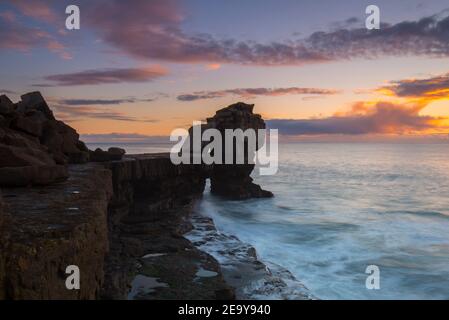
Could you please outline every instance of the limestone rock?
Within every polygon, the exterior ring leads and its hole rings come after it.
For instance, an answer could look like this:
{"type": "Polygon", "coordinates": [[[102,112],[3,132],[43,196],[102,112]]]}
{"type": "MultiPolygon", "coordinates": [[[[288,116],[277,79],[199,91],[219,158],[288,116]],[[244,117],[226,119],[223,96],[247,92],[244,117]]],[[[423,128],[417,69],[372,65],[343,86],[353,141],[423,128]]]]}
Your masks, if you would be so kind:
{"type": "Polygon", "coordinates": [[[90,161],[95,162],[102,162],[117,161],[121,160],[125,153],[125,150],[120,148],[109,148],[107,152],[99,148],[98,148],[94,151],[90,151],[89,153],[90,161]]]}
{"type": "Polygon", "coordinates": [[[4,167],[0,168],[0,185],[4,187],[16,187],[36,185],[47,185],[55,182],[67,180],[68,176],[68,171],[66,166],[58,165],[32,165],[34,166],[4,167]]]}
{"type": "Polygon", "coordinates": [[[0,98],[0,115],[9,115],[13,113],[15,108],[13,102],[5,95],[1,95],[0,98]]]}
{"type": "MultiPolygon", "coordinates": [[[[70,167],[71,179],[60,183],[48,186],[28,188],[7,188],[3,190],[4,201],[8,206],[10,217],[7,228],[11,241],[7,241],[4,233],[0,232],[0,298],[18,300],[78,299],[82,300],[98,298],[104,275],[104,264],[106,252],[108,251],[107,216],[108,201],[112,194],[110,171],[95,165],[86,165],[70,167]],[[65,284],[66,276],[65,271],[68,265],[77,265],[80,269],[81,283],[80,290],[67,290],[65,284]]],[[[0,210],[0,226],[2,219],[0,210]]]]}
{"type": "Polygon", "coordinates": [[[56,120],[53,114],[40,92],[31,92],[21,96],[21,100],[18,104],[18,108],[17,108],[19,113],[27,113],[28,111],[35,110],[41,111],[49,120],[56,120]]]}
{"type": "Polygon", "coordinates": [[[26,148],[0,144],[0,168],[7,167],[14,167],[48,165],[54,165],[55,163],[52,157],[46,152],[41,149],[33,148],[26,148]]]}
{"type": "Polygon", "coordinates": [[[70,163],[85,163],[89,161],[89,152],[84,143],[80,141],[78,133],[71,127],[61,121],[57,121],[49,107],[39,92],[32,92],[22,96],[16,107],[6,95],[0,96],[0,168],[2,176],[0,178],[0,186],[13,186],[40,185],[60,181],[68,177],[67,170],[64,166],[70,163]]]}
{"type": "Polygon", "coordinates": [[[7,255],[5,254],[9,236],[9,229],[7,225],[9,221],[9,217],[6,211],[7,210],[3,200],[1,192],[0,193],[0,300],[5,299],[5,291],[6,281],[5,270],[7,255]]]}
{"type": "MultiPolygon", "coordinates": [[[[253,183],[253,179],[250,177],[255,165],[249,161],[248,155],[252,150],[247,151],[249,147],[246,141],[242,147],[244,151],[244,159],[243,164],[235,164],[236,152],[236,142],[234,142],[234,164],[225,164],[226,155],[225,141],[223,141],[222,149],[223,153],[222,164],[213,164],[210,171],[211,185],[211,193],[235,200],[239,200],[251,198],[256,198],[273,197],[272,193],[264,190],[258,185],[253,183]]],[[[265,123],[261,116],[253,113],[254,105],[247,104],[240,102],[217,111],[215,116],[207,119],[207,123],[202,125],[201,130],[212,128],[219,130],[224,139],[226,129],[241,129],[244,131],[251,129],[257,130],[266,128],[265,123]]],[[[256,146],[254,146],[254,152],[262,146],[263,141],[258,141],[256,136],[256,146]]],[[[193,127],[189,132],[192,140],[192,133],[193,127]]]]}
{"type": "Polygon", "coordinates": [[[12,126],[16,129],[37,137],[41,137],[43,132],[44,125],[47,121],[47,120],[42,113],[38,111],[34,111],[25,116],[20,116],[16,118],[13,122],[12,126]]]}

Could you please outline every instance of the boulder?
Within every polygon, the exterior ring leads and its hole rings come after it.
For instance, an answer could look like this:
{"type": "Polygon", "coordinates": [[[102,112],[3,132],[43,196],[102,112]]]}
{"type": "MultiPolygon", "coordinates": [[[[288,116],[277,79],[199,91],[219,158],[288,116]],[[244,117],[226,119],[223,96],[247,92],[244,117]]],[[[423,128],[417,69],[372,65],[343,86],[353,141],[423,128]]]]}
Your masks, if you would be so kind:
{"type": "Polygon", "coordinates": [[[44,126],[47,120],[41,111],[34,111],[24,116],[20,116],[13,120],[12,127],[16,129],[37,137],[41,137],[42,135],[44,126]]]}
{"type": "Polygon", "coordinates": [[[56,120],[53,114],[40,92],[31,92],[21,96],[21,100],[18,104],[17,111],[24,114],[32,110],[36,110],[40,111],[44,114],[47,119],[52,120],[56,120]]]}
{"type": "Polygon", "coordinates": [[[48,148],[56,157],[60,161],[65,160],[65,162],[74,163],[85,163],[89,161],[89,155],[88,150],[84,143],[79,140],[79,135],[76,130],[61,121],[48,121],[44,129],[41,139],[42,144],[48,148]]]}
{"type": "Polygon", "coordinates": [[[46,165],[54,165],[56,164],[54,160],[51,155],[41,149],[30,148],[18,147],[7,145],[0,144],[0,168],[7,167],[35,166],[46,165]]]}
{"type": "Polygon", "coordinates": [[[0,115],[9,115],[13,113],[15,109],[15,107],[12,101],[5,95],[1,95],[0,98],[0,115]]]}
{"type": "Polygon", "coordinates": [[[124,155],[125,155],[126,151],[124,149],[115,147],[112,147],[108,149],[108,152],[113,160],[121,160],[124,155]]]}
{"type": "Polygon", "coordinates": [[[32,92],[22,96],[16,107],[9,98],[3,95],[0,98],[0,186],[20,186],[49,184],[68,178],[66,164],[71,163],[85,163],[89,161],[89,151],[85,144],[79,140],[79,136],[76,130],[61,121],[56,120],[52,112],[42,96],[39,92],[32,92]]]}
{"type": "Polygon", "coordinates": [[[117,161],[121,160],[125,153],[125,150],[120,148],[109,148],[107,152],[99,148],[98,148],[94,151],[90,151],[89,153],[90,161],[95,162],[102,162],[117,161]]]}

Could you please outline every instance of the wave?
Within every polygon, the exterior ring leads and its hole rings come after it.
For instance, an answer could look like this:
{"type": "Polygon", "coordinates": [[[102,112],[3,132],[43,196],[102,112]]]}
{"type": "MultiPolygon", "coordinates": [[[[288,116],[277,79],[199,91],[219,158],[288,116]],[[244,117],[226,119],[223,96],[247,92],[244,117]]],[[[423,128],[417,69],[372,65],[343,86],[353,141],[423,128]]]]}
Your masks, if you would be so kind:
{"type": "Polygon", "coordinates": [[[194,228],[184,236],[201,250],[211,255],[220,263],[224,277],[228,284],[232,286],[236,289],[236,297],[239,299],[263,300],[267,299],[274,300],[307,300],[316,299],[304,285],[294,277],[292,273],[286,269],[274,263],[260,260],[254,247],[239,240],[236,236],[224,233],[217,230],[212,219],[208,217],[202,216],[199,212],[195,212],[191,217],[191,222],[194,228]]]}

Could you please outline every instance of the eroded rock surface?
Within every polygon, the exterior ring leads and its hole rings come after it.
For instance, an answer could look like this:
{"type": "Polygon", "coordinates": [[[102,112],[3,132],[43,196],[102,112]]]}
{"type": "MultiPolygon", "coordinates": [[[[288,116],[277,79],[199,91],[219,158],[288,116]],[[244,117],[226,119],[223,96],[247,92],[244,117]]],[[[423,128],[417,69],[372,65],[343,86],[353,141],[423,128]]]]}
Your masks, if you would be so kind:
{"type": "MultiPolygon", "coordinates": [[[[4,227],[8,234],[0,233],[1,242],[0,263],[0,297],[8,299],[98,299],[104,276],[104,260],[109,247],[107,221],[107,211],[109,200],[112,195],[112,185],[111,172],[99,165],[87,164],[70,167],[70,178],[64,182],[43,187],[3,189],[3,200],[7,205],[10,216],[4,227]],[[66,269],[70,265],[79,266],[81,273],[81,290],[68,290],[65,285],[66,269]]],[[[0,208],[0,226],[5,223],[4,216],[0,208]]]]}
{"type": "Polygon", "coordinates": [[[95,162],[101,162],[118,161],[122,159],[125,154],[126,153],[124,149],[113,147],[115,148],[110,148],[106,151],[103,150],[99,148],[93,151],[89,151],[89,155],[90,161],[95,162]]]}
{"type": "Polygon", "coordinates": [[[6,206],[3,200],[2,195],[0,191],[0,300],[6,298],[6,292],[5,285],[6,287],[5,280],[6,282],[5,268],[7,255],[6,252],[6,245],[9,240],[9,232],[8,227],[9,221],[9,217],[6,206]]]}
{"type": "Polygon", "coordinates": [[[85,163],[89,160],[88,148],[79,140],[79,136],[75,130],[61,121],[56,120],[52,112],[42,96],[39,92],[32,92],[22,96],[20,101],[15,104],[5,95],[0,96],[0,186],[7,187],[34,185],[45,185],[67,179],[68,175],[66,164],[71,163],[85,163]]]}
{"type": "Polygon", "coordinates": [[[109,225],[112,248],[108,258],[105,286],[103,290],[103,298],[124,299],[123,292],[133,292],[132,299],[207,299],[234,298],[233,289],[228,286],[223,279],[219,265],[215,259],[195,248],[183,235],[191,227],[188,218],[193,207],[204,191],[207,172],[203,165],[173,165],[168,154],[126,156],[121,162],[112,162],[107,164],[113,175],[114,196],[109,209],[109,225]],[[143,277],[156,279],[165,285],[149,290],[139,290],[127,286],[143,277]],[[196,275],[201,268],[216,271],[216,277],[197,279],[196,275]]]}
{"type": "MultiPolygon", "coordinates": [[[[5,96],[0,96],[0,183],[3,193],[0,197],[0,299],[126,299],[131,292],[133,299],[234,299],[234,291],[223,279],[220,266],[214,258],[198,249],[183,236],[191,227],[188,217],[204,190],[207,177],[211,179],[213,193],[233,199],[273,196],[252,182],[250,175],[254,168],[254,164],[232,165],[173,165],[168,154],[124,156],[124,150],[116,148],[89,151],[73,128],[56,119],[39,92],[23,95],[20,103],[14,104],[5,96]],[[81,271],[81,290],[67,290],[65,268],[70,265],[78,265],[81,271]],[[150,284],[164,284],[145,291],[131,286],[140,279],[147,279],[150,284]],[[90,157],[94,161],[103,163],[86,163],[90,157]]],[[[240,103],[218,111],[205,125],[220,130],[239,128],[245,130],[266,128],[260,115],[253,115],[253,106],[240,103]]]]}
{"type": "MultiPolygon", "coordinates": [[[[211,192],[216,195],[222,196],[229,199],[240,200],[251,198],[256,198],[273,197],[272,193],[263,189],[258,185],[254,183],[250,175],[254,169],[255,164],[250,162],[248,155],[252,154],[262,146],[264,142],[258,140],[257,130],[266,128],[265,122],[260,115],[253,113],[254,106],[240,102],[217,111],[214,117],[208,118],[206,123],[201,126],[201,131],[213,128],[219,131],[224,139],[226,129],[240,129],[244,131],[251,129],[255,130],[256,134],[256,145],[251,148],[246,141],[240,146],[243,151],[244,157],[243,164],[236,164],[237,145],[238,141],[234,141],[234,148],[233,152],[234,158],[234,164],[226,164],[226,146],[226,142],[223,138],[222,145],[222,164],[213,164],[210,171],[211,187],[211,192]]],[[[193,127],[190,130],[190,142],[193,147],[192,134],[193,127]]],[[[203,149],[207,143],[202,143],[203,149]]]]}

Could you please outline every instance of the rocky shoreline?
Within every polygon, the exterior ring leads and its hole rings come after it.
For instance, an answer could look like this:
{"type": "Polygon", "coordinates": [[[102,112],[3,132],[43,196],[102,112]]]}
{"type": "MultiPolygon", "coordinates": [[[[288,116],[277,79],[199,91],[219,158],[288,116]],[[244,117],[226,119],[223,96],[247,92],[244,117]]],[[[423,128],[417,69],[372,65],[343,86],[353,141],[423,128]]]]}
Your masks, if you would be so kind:
{"type": "Polygon", "coordinates": [[[242,242],[237,236],[218,231],[213,219],[201,213],[198,208],[192,212],[191,221],[194,228],[185,235],[197,248],[213,256],[220,264],[224,279],[226,283],[235,289],[236,298],[242,300],[262,300],[266,299],[281,300],[312,300],[316,299],[305,286],[292,275],[290,271],[274,263],[262,261],[258,256],[256,249],[250,244],[242,242]]]}
{"type": "MultiPolygon", "coordinates": [[[[212,256],[200,250],[183,236],[192,229],[189,218],[196,203],[202,197],[207,179],[211,178],[212,192],[228,199],[238,199],[273,196],[270,192],[262,190],[249,176],[255,165],[173,165],[168,154],[124,155],[124,150],[115,148],[91,151],[83,143],[74,129],[56,119],[40,93],[35,92],[23,95],[21,101],[14,104],[5,95],[0,98],[0,231],[0,299],[235,299],[235,289],[225,281],[220,265],[212,256]],[[79,290],[68,290],[65,285],[66,269],[71,264],[80,268],[81,285],[79,290]]],[[[260,116],[253,114],[253,106],[239,103],[221,110],[207,123],[222,131],[228,128],[261,128],[266,126],[260,116]]]]}

